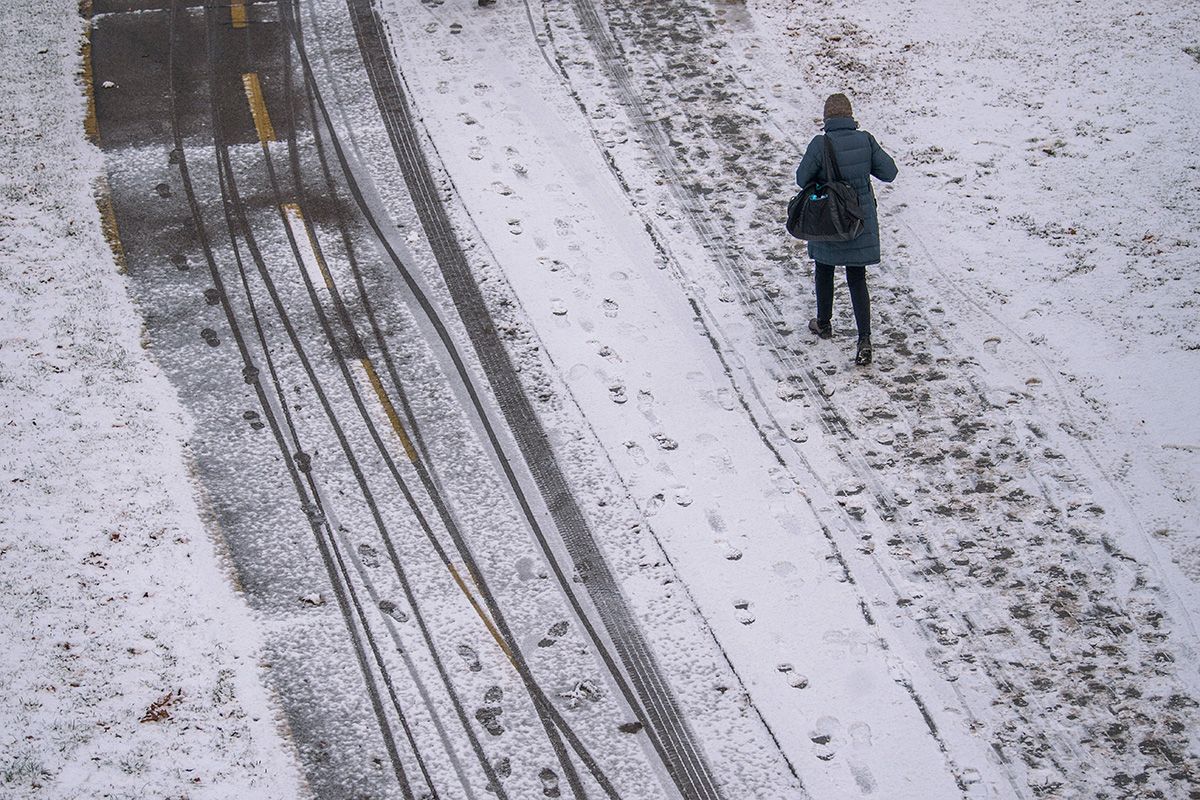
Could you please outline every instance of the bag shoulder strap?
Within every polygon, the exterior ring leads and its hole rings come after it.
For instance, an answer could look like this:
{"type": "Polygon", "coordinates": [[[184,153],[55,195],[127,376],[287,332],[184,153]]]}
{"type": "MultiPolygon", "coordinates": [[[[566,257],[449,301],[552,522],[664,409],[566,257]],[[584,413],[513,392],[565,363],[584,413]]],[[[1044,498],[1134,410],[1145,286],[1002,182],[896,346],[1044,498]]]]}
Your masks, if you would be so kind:
{"type": "Polygon", "coordinates": [[[826,177],[832,182],[834,181],[841,182],[842,178],[830,138],[827,134],[823,134],[825,159],[826,177]],[[830,168],[832,168],[832,174],[830,174],[830,168]]]}

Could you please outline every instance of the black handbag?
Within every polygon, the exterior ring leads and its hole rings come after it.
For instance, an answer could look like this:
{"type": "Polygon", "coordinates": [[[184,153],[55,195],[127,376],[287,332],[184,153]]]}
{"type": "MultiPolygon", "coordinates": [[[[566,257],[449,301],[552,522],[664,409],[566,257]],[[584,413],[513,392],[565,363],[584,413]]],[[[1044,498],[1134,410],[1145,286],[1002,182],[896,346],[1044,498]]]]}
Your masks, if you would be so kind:
{"type": "Polygon", "coordinates": [[[795,238],[811,241],[849,241],[858,237],[864,230],[864,219],[855,188],[842,178],[829,136],[824,135],[826,181],[813,180],[791,199],[788,206],[787,230],[795,238]]]}

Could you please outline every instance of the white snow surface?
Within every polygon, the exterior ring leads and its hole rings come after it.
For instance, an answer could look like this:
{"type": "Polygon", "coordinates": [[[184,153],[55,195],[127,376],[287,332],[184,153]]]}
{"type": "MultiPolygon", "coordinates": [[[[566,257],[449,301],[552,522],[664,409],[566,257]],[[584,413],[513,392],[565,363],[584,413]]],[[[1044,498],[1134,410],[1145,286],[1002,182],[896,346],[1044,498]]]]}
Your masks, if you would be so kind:
{"type": "Polygon", "coordinates": [[[187,472],[187,426],[171,387],[140,348],[141,323],[103,235],[94,192],[104,171],[100,154],[85,138],[81,50],[85,27],[74,0],[18,0],[0,6],[0,305],[0,637],[0,797],[187,797],[294,798],[306,794],[277,709],[262,685],[255,623],[232,587],[218,539],[203,520],[202,503],[187,472]]]}
{"type": "MultiPolygon", "coordinates": [[[[651,4],[605,2],[627,81],[645,107],[631,110],[569,3],[395,2],[385,4],[397,54],[499,324],[507,333],[569,474],[730,798],[955,798],[1185,796],[1162,768],[1162,741],[1188,741],[1179,769],[1195,769],[1200,502],[1200,344],[1197,314],[1200,195],[1200,6],[1165,2],[1015,3],[717,1],[681,21],[672,53],[639,18],[651,4]],[[850,367],[852,338],[807,342],[810,268],[780,222],[799,148],[817,131],[822,96],[840,90],[902,167],[896,185],[879,189],[885,263],[872,269],[878,362],[868,374],[850,367]],[[766,726],[804,785],[763,783],[780,772],[766,726]],[[706,187],[708,236],[678,185],[706,187]],[[836,415],[854,435],[822,425],[836,415]],[[765,297],[789,316],[772,320],[765,297]]],[[[101,234],[91,189],[102,162],[82,137],[77,23],[72,3],[23,0],[0,9],[4,153],[0,264],[3,299],[0,572],[4,595],[0,791],[67,796],[295,796],[303,791],[255,670],[255,625],[230,588],[185,472],[187,421],[138,344],[139,325],[101,234]],[[181,688],[164,721],[138,722],[152,703],[181,688]]],[[[357,142],[385,199],[398,190],[388,148],[372,121],[357,142]]],[[[844,289],[834,325],[851,328],[844,289]]],[[[427,282],[445,293],[426,257],[427,282]]]]}
{"type": "MultiPolygon", "coordinates": [[[[627,491],[812,797],[1084,797],[1184,791],[1167,762],[1196,765],[1195,727],[1198,498],[1196,296],[1196,111],[1195,6],[1095,4],[790,3],[641,3],[512,3],[489,12],[433,0],[390,4],[397,60],[454,193],[476,230],[493,309],[512,336],[530,388],[556,396],[544,409],[562,451],[587,463],[593,441],[618,479],[576,486],[605,506],[627,491]],[[868,374],[853,370],[851,340],[806,342],[812,276],[801,245],[786,238],[780,222],[801,148],[819,128],[822,97],[847,90],[863,123],[895,154],[902,170],[895,187],[880,187],[885,263],[874,269],[877,363],[868,374]],[[1165,730],[1184,733],[1185,749],[1150,765],[1165,730]],[[603,9],[600,31],[580,23],[585,5],[603,9]]],[[[719,703],[692,718],[719,773],[738,786],[739,756],[719,703]]],[[[670,639],[656,640],[688,708],[705,708],[701,678],[670,639]]],[[[631,577],[625,588],[653,630],[653,605],[631,577]]],[[[835,325],[853,328],[843,288],[835,325]]],[[[793,789],[757,786],[763,796],[792,796],[793,789]]],[[[616,563],[637,560],[610,540],[616,563]]]]}

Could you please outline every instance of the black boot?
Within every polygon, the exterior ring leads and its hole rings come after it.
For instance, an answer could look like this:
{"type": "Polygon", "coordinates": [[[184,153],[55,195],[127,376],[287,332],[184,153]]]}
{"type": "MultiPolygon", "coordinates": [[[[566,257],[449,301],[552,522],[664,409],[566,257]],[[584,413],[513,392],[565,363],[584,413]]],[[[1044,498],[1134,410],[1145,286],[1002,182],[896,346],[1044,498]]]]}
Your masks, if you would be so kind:
{"type": "Polygon", "coordinates": [[[870,336],[865,336],[858,339],[855,361],[855,365],[864,366],[872,363],[873,353],[870,336]]]}
{"type": "Polygon", "coordinates": [[[832,327],[829,321],[822,323],[818,319],[814,318],[809,321],[809,330],[823,340],[832,338],[832,327]]]}

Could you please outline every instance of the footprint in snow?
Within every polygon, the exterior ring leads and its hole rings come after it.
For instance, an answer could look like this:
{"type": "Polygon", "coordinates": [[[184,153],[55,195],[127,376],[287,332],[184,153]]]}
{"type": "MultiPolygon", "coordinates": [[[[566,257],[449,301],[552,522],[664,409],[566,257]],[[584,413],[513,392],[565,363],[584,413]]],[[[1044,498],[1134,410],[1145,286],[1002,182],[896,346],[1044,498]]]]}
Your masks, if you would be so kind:
{"type": "Polygon", "coordinates": [[[874,793],[877,787],[877,784],[870,770],[865,765],[850,762],[848,766],[861,793],[867,795],[874,793]]]}
{"type": "Polygon", "coordinates": [[[565,621],[559,621],[550,626],[545,637],[538,642],[538,647],[551,647],[566,633],[569,628],[569,624],[565,621]]]}
{"type": "Polygon", "coordinates": [[[773,564],[773,569],[776,574],[782,577],[784,577],[795,574],[797,570],[794,564],[789,561],[780,561],[773,564]]]}
{"type": "Polygon", "coordinates": [[[851,746],[857,748],[863,748],[870,747],[873,743],[872,731],[869,725],[864,722],[856,722],[849,725],[848,732],[851,746]]]}
{"type": "Polygon", "coordinates": [[[613,299],[605,298],[601,304],[601,308],[607,318],[614,318],[618,315],[619,305],[613,299]]]}
{"type": "Polygon", "coordinates": [[[832,760],[836,754],[836,749],[840,744],[842,729],[841,723],[836,717],[826,716],[818,719],[809,733],[809,737],[814,746],[814,755],[819,759],[825,761],[832,760]]]}
{"type": "Polygon", "coordinates": [[[771,481],[776,490],[781,494],[789,494],[796,488],[796,482],[789,474],[782,470],[777,468],[772,468],[770,472],[771,481]]]}
{"type": "Polygon", "coordinates": [[[645,516],[652,516],[658,513],[665,503],[665,498],[664,494],[660,492],[653,495],[648,499],[645,505],[644,512],[645,516]]]}
{"type": "Polygon", "coordinates": [[[556,773],[551,768],[544,768],[540,771],[539,776],[543,789],[543,796],[551,798],[557,798],[561,796],[561,792],[559,786],[559,779],[556,773]]]}
{"type": "Polygon", "coordinates": [[[749,625],[755,622],[756,618],[751,610],[752,604],[749,600],[736,600],[733,605],[735,610],[735,617],[742,625],[749,625]]]}
{"type": "Polygon", "coordinates": [[[568,708],[575,709],[580,707],[586,702],[596,703],[602,698],[602,693],[596,682],[586,679],[576,682],[569,691],[559,693],[559,697],[563,698],[568,708]]]}
{"type": "Polygon", "coordinates": [[[658,444],[659,448],[666,451],[672,451],[678,449],[678,443],[674,440],[662,433],[654,433],[652,436],[658,444]]]}
{"type": "Polygon", "coordinates": [[[695,501],[689,488],[681,485],[674,488],[673,493],[674,502],[681,507],[688,507],[695,501]]]}
{"type": "MultiPolygon", "coordinates": [[[[540,256],[538,260],[539,265],[544,268],[553,273],[559,272],[567,268],[567,264],[559,259],[540,256]]],[[[569,269],[567,274],[570,274],[569,269]]]]}
{"type": "Polygon", "coordinates": [[[522,557],[516,561],[517,576],[519,580],[524,581],[543,578],[547,577],[545,570],[539,567],[537,562],[533,558],[527,557],[522,557]]]}
{"type": "Polygon", "coordinates": [[[498,718],[503,714],[503,709],[498,706],[485,706],[476,710],[475,717],[480,724],[491,736],[499,736],[503,734],[505,730],[498,718]]]}
{"type": "Polygon", "coordinates": [[[608,388],[610,399],[617,404],[625,404],[628,398],[626,394],[626,387],[620,382],[612,383],[608,388]]]}
{"type": "Polygon", "coordinates": [[[788,683],[792,688],[801,689],[807,688],[809,684],[808,677],[795,671],[794,666],[790,663],[785,662],[778,665],[777,670],[784,675],[788,683]]]}
{"type": "Polygon", "coordinates": [[[473,147],[468,150],[468,156],[471,160],[478,161],[482,160],[484,156],[482,150],[478,147],[473,147]]]}
{"type": "Polygon", "coordinates": [[[996,353],[999,345],[1001,341],[1000,337],[993,336],[984,340],[983,346],[986,351],[990,353],[996,353]]]}
{"type": "Polygon", "coordinates": [[[521,220],[513,218],[511,218],[507,221],[509,232],[514,235],[520,235],[522,232],[522,227],[521,220]]]}
{"type": "Polygon", "coordinates": [[[558,316],[565,316],[568,312],[564,302],[561,298],[554,297],[550,301],[550,309],[553,315],[558,316]]]}
{"type": "Polygon", "coordinates": [[[482,666],[477,653],[473,648],[466,644],[460,644],[457,649],[457,653],[466,663],[470,672],[478,672],[482,670],[482,666]]]}
{"type": "Polygon", "coordinates": [[[363,564],[370,568],[377,568],[380,563],[377,551],[370,544],[364,543],[360,543],[357,548],[359,557],[363,564]]]}
{"type": "Polygon", "coordinates": [[[216,333],[210,328],[203,328],[200,335],[203,341],[211,347],[216,347],[221,343],[216,333]]]}
{"type": "MultiPolygon", "coordinates": [[[[511,777],[512,771],[511,760],[507,757],[500,757],[492,761],[492,766],[497,778],[503,780],[511,777]]],[[[501,790],[499,783],[489,783],[484,790],[490,794],[499,794],[501,790]]],[[[427,800],[432,800],[436,796],[430,795],[426,795],[427,800]]]]}
{"type": "Polygon", "coordinates": [[[621,363],[622,360],[615,350],[606,345],[601,345],[596,353],[601,357],[604,358],[612,363],[621,363]]]}
{"type": "Polygon", "coordinates": [[[640,444],[632,441],[626,441],[625,446],[627,451],[636,466],[645,466],[648,462],[648,458],[640,444]]]}
{"type": "Polygon", "coordinates": [[[384,599],[379,601],[378,606],[381,612],[395,620],[401,623],[407,622],[409,618],[407,614],[392,601],[384,599]]]}
{"type": "Polygon", "coordinates": [[[809,438],[809,433],[803,423],[799,422],[792,422],[788,427],[788,438],[795,443],[801,444],[807,442],[809,438]]]}
{"type": "Polygon", "coordinates": [[[727,474],[731,474],[735,472],[735,466],[732,457],[727,450],[722,450],[709,456],[709,460],[713,467],[720,472],[727,474]]]}
{"type": "Polygon", "coordinates": [[[264,428],[266,424],[261,421],[260,416],[255,410],[248,410],[243,413],[243,419],[247,421],[253,430],[260,430],[264,428]]]}
{"type": "Polygon", "coordinates": [[[502,196],[509,196],[514,194],[513,189],[503,182],[496,181],[491,184],[493,191],[502,196]]]}
{"type": "Polygon", "coordinates": [[[721,551],[723,556],[726,560],[735,561],[740,560],[743,556],[743,552],[724,539],[718,539],[713,541],[721,551]]]}

